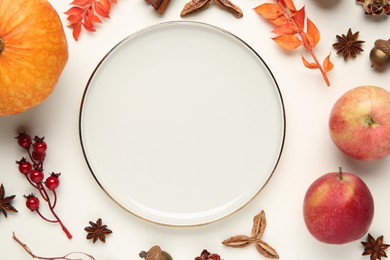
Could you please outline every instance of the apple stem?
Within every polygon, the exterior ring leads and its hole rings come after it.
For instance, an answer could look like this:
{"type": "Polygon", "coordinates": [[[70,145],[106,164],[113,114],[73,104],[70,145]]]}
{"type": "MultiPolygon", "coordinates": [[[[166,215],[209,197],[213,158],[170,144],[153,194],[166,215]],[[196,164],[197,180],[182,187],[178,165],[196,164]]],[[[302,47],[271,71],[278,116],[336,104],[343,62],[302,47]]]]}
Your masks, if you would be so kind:
{"type": "Polygon", "coordinates": [[[342,180],[343,179],[342,174],[343,174],[342,169],[342,167],[339,167],[339,179],[342,180]]]}
{"type": "Polygon", "coordinates": [[[0,37],[0,56],[2,54],[5,48],[5,46],[3,38],[0,37]]]}

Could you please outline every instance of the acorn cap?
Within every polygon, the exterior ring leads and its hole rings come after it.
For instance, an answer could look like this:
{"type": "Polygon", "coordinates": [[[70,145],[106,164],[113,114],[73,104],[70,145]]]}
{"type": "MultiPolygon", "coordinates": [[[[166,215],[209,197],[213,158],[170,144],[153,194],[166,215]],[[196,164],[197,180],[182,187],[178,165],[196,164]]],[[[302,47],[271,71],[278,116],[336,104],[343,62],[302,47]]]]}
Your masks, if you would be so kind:
{"type": "Polygon", "coordinates": [[[388,40],[379,39],[377,40],[376,40],[374,44],[376,48],[380,50],[386,54],[390,56],[390,39],[388,40]]]}

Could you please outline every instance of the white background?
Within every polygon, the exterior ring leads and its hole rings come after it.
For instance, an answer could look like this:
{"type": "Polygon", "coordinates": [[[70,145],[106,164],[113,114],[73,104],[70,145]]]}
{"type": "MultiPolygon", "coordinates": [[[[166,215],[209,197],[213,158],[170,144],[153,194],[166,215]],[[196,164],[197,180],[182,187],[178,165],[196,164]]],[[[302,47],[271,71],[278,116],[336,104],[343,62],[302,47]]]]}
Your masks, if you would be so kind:
{"type": "MultiPolygon", "coordinates": [[[[302,65],[300,55],[301,49],[286,53],[271,40],[273,27],[254,12],[253,8],[264,2],[255,0],[236,1],[244,13],[244,17],[239,19],[213,5],[201,13],[185,18],[179,17],[186,0],[172,0],[164,15],[159,15],[142,0],[119,0],[117,5],[112,7],[111,19],[106,21],[92,34],[83,31],[78,42],[73,39],[71,30],[65,27],[69,45],[69,61],[54,92],[44,103],[22,114],[0,118],[0,181],[6,187],[6,195],[17,194],[13,204],[19,211],[18,215],[10,213],[8,218],[0,217],[0,243],[1,259],[31,259],[12,238],[12,231],[37,254],[43,256],[59,256],[71,251],[85,251],[102,260],[119,259],[138,259],[139,252],[157,244],[170,253],[175,260],[194,259],[205,248],[221,255],[223,259],[264,259],[254,248],[234,249],[221,245],[221,241],[233,235],[250,234],[253,216],[264,209],[268,223],[263,239],[274,247],[283,259],[314,259],[318,260],[341,259],[369,259],[360,255],[363,250],[359,240],[342,246],[329,245],[318,242],[307,232],[302,215],[302,201],[307,188],[316,178],[341,166],[347,171],[358,174],[369,186],[375,201],[375,216],[369,231],[373,236],[385,235],[385,242],[390,243],[390,227],[388,215],[388,204],[390,176],[389,171],[390,162],[388,158],[373,162],[361,162],[348,158],[339,152],[330,139],[328,131],[328,115],[335,101],[348,90],[361,85],[376,85],[389,89],[390,68],[381,74],[370,68],[369,53],[376,39],[390,39],[390,18],[365,16],[361,6],[352,1],[328,0],[295,1],[297,8],[305,4],[307,16],[317,25],[322,35],[315,52],[321,61],[330,53],[335,67],[329,74],[332,87],[327,87],[318,71],[311,71],[302,65]],[[134,217],[116,205],[99,187],[90,173],[83,157],[79,139],[78,120],[81,97],[90,75],[100,60],[114,45],[125,37],[147,26],[171,20],[194,20],[212,24],[232,32],[253,47],[266,62],[274,74],[281,90],[286,109],[287,125],[286,140],[281,160],[273,177],[264,190],[246,207],[228,218],[213,224],[194,228],[175,228],[159,226],[134,217]],[[74,236],[72,240],[67,239],[57,225],[50,225],[28,211],[24,205],[23,194],[30,192],[29,186],[18,173],[15,162],[22,154],[13,138],[22,127],[34,135],[44,135],[50,147],[50,159],[46,164],[52,169],[63,173],[57,211],[74,236]],[[346,34],[349,27],[360,32],[360,39],[365,40],[364,53],[346,62],[332,49],[336,34],[346,34]],[[113,232],[105,242],[93,244],[85,238],[84,228],[90,220],[96,221],[100,216],[113,232]]],[[[70,8],[68,1],[51,0],[66,27],[66,17],[63,13],[70,8]]],[[[213,192],[213,188],[205,186],[199,192],[213,192]]]]}

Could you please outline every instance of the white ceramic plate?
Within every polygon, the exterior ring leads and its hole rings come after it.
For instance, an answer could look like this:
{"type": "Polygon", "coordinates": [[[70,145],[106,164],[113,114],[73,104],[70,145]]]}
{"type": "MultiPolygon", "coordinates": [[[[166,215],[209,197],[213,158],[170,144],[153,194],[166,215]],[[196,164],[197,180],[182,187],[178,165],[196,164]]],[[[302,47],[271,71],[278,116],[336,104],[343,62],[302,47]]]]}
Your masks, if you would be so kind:
{"type": "Polygon", "coordinates": [[[228,216],[243,207],[257,195],[270,179],[280,158],[285,136],[285,117],[282,99],[279,89],[270,71],[260,57],[244,42],[230,33],[210,25],[194,22],[168,22],[147,28],[128,37],[113,48],[98,65],[90,78],[83,97],[80,114],[80,137],[84,154],[91,171],[101,188],[119,205],[133,214],[149,221],[164,225],[187,226],[207,224],[228,216]]]}

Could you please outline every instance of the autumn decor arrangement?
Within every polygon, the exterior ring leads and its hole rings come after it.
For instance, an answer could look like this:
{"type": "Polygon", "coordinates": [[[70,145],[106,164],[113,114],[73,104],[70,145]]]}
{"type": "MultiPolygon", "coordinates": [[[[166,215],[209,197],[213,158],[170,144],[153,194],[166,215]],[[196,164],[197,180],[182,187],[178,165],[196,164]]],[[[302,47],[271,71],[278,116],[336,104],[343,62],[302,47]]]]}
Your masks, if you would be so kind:
{"type": "Polygon", "coordinates": [[[64,68],[68,59],[68,47],[67,42],[61,21],[56,11],[48,1],[36,0],[1,0],[0,5],[0,116],[7,116],[25,111],[43,102],[51,93],[55,87],[64,68]],[[46,19],[41,19],[43,13],[46,19]]]}
{"type": "Polygon", "coordinates": [[[277,35],[273,39],[279,46],[286,50],[290,51],[295,49],[302,45],[309,53],[313,59],[313,63],[309,61],[301,54],[302,61],[305,67],[312,69],[319,69],[327,85],[327,86],[331,86],[327,74],[333,68],[333,64],[330,60],[330,53],[321,64],[314,53],[314,49],[320,39],[320,32],[313,22],[308,18],[306,16],[305,8],[297,9],[296,8],[292,0],[280,0],[275,3],[265,3],[258,6],[253,10],[276,27],[272,32],[277,35]]]}
{"type": "MultiPolygon", "coordinates": [[[[0,117],[14,115],[28,110],[43,102],[53,91],[68,60],[68,45],[62,23],[57,12],[47,0],[0,0],[0,117]]],[[[375,239],[369,232],[374,216],[374,197],[366,183],[354,173],[343,172],[341,166],[338,171],[324,174],[315,179],[307,189],[303,201],[303,219],[310,235],[319,242],[329,244],[340,245],[356,241],[367,235],[366,240],[359,243],[363,248],[362,256],[369,256],[371,260],[387,258],[386,251],[390,245],[385,243],[383,234],[375,239]]],[[[363,85],[348,90],[336,100],[330,112],[328,120],[328,133],[338,151],[354,160],[363,161],[371,161],[380,160],[390,155],[390,93],[387,89],[372,85],[363,85]]],[[[301,61],[306,68],[319,71],[327,86],[331,86],[328,74],[334,66],[330,59],[330,54],[319,60],[314,52],[320,40],[320,31],[311,19],[307,18],[305,6],[298,9],[292,0],[273,0],[273,2],[265,2],[253,8],[258,15],[274,27],[272,40],[284,50],[293,51],[302,46],[301,61]]],[[[60,226],[66,236],[65,240],[71,239],[72,235],[56,212],[61,172],[48,172],[46,168],[47,144],[44,137],[32,136],[22,131],[16,138],[19,148],[23,149],[25,156],[16,161],[19,177],[26,181],[34,191],[19,197],[26,205],[28,214],[35,214],[47,222],[60,226]]],[[[69,9],[64,12],[74,40],[78,41],[82,31],[95,32],[98,26],[109,19],[112,8],[119,0],[71,0],[69,9]]],[[[246,248],[253,245],[263,258],[280,259],[279,254],[263,237],[267,224],[264,210],[254,216],[250,235],[242,234],[232,236],[222,241],[222,245],[230,248],[246,248]]],[[[350,29],[344,34],[336,35],[332,50],[346,61],[354,59],[364,51],[362,46],[367,42],[360,39],[359,31],[350,29]]],[[[243,17],[242,9],[229,0],[187,0],[181,11],[176,13],[182,18],[204,11],[213,4],[237,18],[243,17]]],[[[369,55],[373,70],[378,73],[390,65],[390,39],[376,39],[369,55]]],[[[96,222],[92,221],[79,233],[92,244],[106,243],[106,238],[114,232],[98,217],[96,222]]],[[[52,257],[38,256],[12,232],[12,238],[32,259],[59,260],[86,259],[95,260],[94,256],[80,251],[76,251],[52,257]]],[[[365,14],[372,16],[390,15],[390,0],[356,0],[357,4],[362,6],[365,14]]],[[[7,217],[15,213],[21,214],[15,207],[16,195],[7,194],[1,179],[0,186],[0,216],[7,217]]],[[[174,255],[155,245],[139,253],[138,257],[147,260],[172,260],[174,255]]],[[[172,0],[136,0],[143,1],[146,8],[153,9],[162,16],[172,0]]],[[[222,260],[220,254],[205,249],[196,252],[195,260],[222,260]]],[[[131,256],[127,259],[133,259],[137,256],[131,256]]]]}

